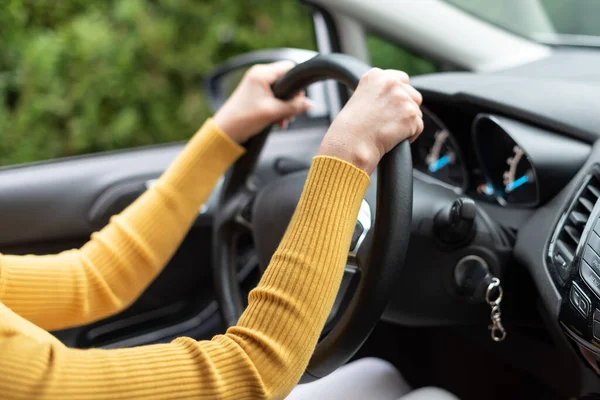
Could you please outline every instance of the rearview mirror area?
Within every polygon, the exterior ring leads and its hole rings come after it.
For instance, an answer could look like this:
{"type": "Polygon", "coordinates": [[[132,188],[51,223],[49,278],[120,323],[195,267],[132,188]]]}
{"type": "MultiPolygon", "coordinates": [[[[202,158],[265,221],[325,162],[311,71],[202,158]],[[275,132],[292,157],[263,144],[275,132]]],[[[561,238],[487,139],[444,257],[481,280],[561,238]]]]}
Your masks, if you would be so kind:
{"type": "MultiPolygon", "coordinates": [[[[302,49],[283,48],[279,49],[262,50],[243,54],[232,58],[219,65],[209,76],[205,83],[207,92],[213,111],[218,110],[235,89],[249,68],[257,64],[263,64],[286,60],[292,61],[299,64],[319,54],[314,51],[302,49]]],[[[327,82],[318,82],[309,86],[306,91],[307,96],[314,102],[313,108],[306,113],[297,117],[296,123],[309,122],[316,119],[329,118],[330,114],[327,96],[327,82]]]]}

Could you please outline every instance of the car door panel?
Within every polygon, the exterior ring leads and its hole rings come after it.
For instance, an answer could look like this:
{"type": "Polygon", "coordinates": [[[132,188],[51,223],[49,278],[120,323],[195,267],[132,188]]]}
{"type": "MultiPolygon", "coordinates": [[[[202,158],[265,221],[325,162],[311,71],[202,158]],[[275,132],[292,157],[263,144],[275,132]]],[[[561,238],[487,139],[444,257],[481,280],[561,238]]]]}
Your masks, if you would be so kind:
{"type": "MultiPolygon", "coordinates": [[[[7,254],[49,254],[80,246],[88,240],[91,233],[103,227],[113,215],[121,211],[143,193],[176,157],[184,144],[170,144],[31,164],[0,169],[0,207],[3,223],[0,227],[0,252],[7,254]]],[[[200,208],[197,220],[168,265],[133,305],[119,314],[86,326],[55,332],[56,336],[68,345],[75,347],[120,347],[163,342],[182,335],[207,339],[222,328],[212,288],[211,259],[212,211],[216,205],[219,191],[218,186],[204,206],[200,208]]],[[[312,125],[271,133],[254,177],[255,183],[260,186],[286,173],[308,166],[319,145],[328,124],[324,119],[312,125]]]]}

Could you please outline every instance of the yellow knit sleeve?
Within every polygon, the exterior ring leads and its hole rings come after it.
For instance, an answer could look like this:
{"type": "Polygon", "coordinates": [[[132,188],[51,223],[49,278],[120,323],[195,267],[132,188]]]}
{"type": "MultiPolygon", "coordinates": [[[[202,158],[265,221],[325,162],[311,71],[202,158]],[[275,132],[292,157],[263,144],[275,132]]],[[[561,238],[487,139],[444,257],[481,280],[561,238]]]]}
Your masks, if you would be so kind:
{"type": "Polygon", "coordinates": [[[80,249],[71,250],[56,255],[36,256],[0,256],[0,301],[18,314],[45,329],[52,330],[88,323],[113,314],[123,309],[136,299],[158,274],[175,252],[197,215],[200,205],[207,199],[218,179],[230,165],[244,150],[219,129],[212,121],[208,120],[193,137],[180,155],[155,184],[119,215],[112,218],[110,224],[96,234],[80,249]]]}
{"type": "Polygon", "coordinates": [[[14,334],[14,327],[3,324],[2,307],[0,313],[0,391],[5,399],[76,399],[80,400],[111,399],[241,399],[284,398],[297,383],[309,360],[339,288],[353,230],[360,204],[369,182],[368,175],[348,163],[327,157],[316,157],[313,162],[303,193],[293,218],[261,281],[249,296],[249,305],[236,326],[208,341],[197,342],[189,338],[178,338],[172,343],[117,350],[74,350],[40,338],[35,335],[14,334]]]}

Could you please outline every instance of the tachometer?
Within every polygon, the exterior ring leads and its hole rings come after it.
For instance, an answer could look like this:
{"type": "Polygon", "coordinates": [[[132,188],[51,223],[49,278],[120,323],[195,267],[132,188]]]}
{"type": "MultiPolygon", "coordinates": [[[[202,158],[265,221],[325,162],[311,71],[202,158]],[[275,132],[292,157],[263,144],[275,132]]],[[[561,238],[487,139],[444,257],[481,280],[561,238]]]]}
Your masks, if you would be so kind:
{"type": "Polygon", "coordinates": [[[414,167],[418,170],[428,175],[453,186],[464,189],[467,184],[467,175],[465,165],[463,161],[459,146],[449,130],[434,114],[423,108],[423,113],[424,129],[420,137],[413,146],[413,157],[414,167]]]}

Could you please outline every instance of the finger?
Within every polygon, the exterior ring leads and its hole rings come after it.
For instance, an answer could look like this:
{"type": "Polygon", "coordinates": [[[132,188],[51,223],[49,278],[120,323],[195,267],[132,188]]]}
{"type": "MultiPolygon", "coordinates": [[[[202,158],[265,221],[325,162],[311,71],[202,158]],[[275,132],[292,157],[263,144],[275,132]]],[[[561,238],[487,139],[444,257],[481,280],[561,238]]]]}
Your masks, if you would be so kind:
{"type": "MultiPolygon", "coordinates": [[[[305,91],[301,91],[297,93],[294,96],[289,99],[285,100],[279,100],[282,101],[288,101],[293,99],[307,99],[305,91]]],[[[299,101],[301,100],[297,100],[299,101]]]]}
{"type": "Polygon", "coordinates": [[[415,133],[410,137],[409,142],[412,143],[418,139],[422,132],[424,128],[424,122],[422,118],[418,118],[416,122],[416,124],[415,133]]]}
{"type": "Polygon", "coordinates": [[[404,83],[403,87],[407,92],[415,103],[418,105],[421,105],[423,100],[421,93],[415,89],[415,88],[410,85],[404,83]]]}
{"type": "Polygon", "coordinates": [[[397,70],[389,69],[384,71],[394,76],[395,79],[402,83],[407,84],[409,83],[410,79],[408,74],[403,71],[397,70]]]}
{"type": "Polygon", "coordinates": [[[296,65],[293,61],[287,60],[266,64],[261,65],[258,69],[257,73],[270,84],[274,83],[278,79],[284,75],[296,65]]]}
{"type": "Polygon", "coordinates": [[[313,106],[313,102],[309,99],[304,96],[297,96],[287,101],[275,100],[273,114],[275,116],[275,120],[291,119],[297,115],[301,114],[309,110],[313,106]]]}
{"type": "Polygon", "coordinates": [[[297,93],[294,97],[295,98],[305,98],[306,96],[306,95],[305,91],[301,91],[297,93]]]}

